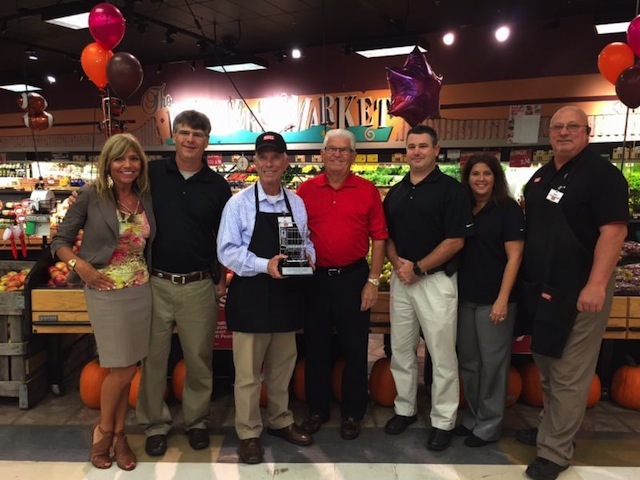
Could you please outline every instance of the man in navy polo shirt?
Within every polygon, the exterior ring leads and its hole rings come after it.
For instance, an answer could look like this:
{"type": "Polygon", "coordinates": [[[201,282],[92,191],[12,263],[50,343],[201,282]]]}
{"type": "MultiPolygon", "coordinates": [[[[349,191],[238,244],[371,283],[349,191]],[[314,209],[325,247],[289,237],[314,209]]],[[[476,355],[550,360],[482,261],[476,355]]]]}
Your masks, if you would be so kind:
{"type": "Polygon", "coordinates": [[[384,208],[389,230],[386,252],[395,269],[391,279],[390,313],[392,358],[391,369],[398,393],[395,402],[395,414],[386,424],[385,431],[390,434],[399,434],[417,420],[417,349],[422,329],[433,366],[433,378],[431,390],[431,428],[426,447],[431,450],[444,450],[449,446],[455,422],[459,399],[458,365],[456,354],[457,314],[457,255],[464,245],[464,238],[473,234],[473,220],[467,195],[458,181],[442,173],[436,164],[439,148],[436,131],[425,125],[418,125],[409,130],[407,137],[407,161],[411,169],[400,182],[391,188],[384,201],[384,208]]]}

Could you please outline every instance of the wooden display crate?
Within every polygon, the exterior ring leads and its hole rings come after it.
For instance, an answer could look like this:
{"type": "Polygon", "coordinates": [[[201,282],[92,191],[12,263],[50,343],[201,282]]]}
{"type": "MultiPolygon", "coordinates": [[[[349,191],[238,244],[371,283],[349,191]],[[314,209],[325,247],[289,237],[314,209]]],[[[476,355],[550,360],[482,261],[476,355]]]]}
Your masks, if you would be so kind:
{"type": "Polygon", "coordinates": [[[64,288],[35,288],[31,290],[31,320],[33,333],[91,333],[91,329],[87,312],[83,289],[64,288]]]}
{"type": "Polygon", "coordinates": [[[628,327],[629,305],[630,304],[629,297],[625,296],[614,296],[607,326],[604,334],[604,338],[609,339],[626,339],[628,327]]]}
{"type": "Polygon", "coordinates": [[[390,296],[390,292],[378,292],[378,299],[375,305],[371,308],[370,323],[370,333],[377,333],[390,334],[390,318],[389,314],[390,310],[389,300],[390,296]]]}

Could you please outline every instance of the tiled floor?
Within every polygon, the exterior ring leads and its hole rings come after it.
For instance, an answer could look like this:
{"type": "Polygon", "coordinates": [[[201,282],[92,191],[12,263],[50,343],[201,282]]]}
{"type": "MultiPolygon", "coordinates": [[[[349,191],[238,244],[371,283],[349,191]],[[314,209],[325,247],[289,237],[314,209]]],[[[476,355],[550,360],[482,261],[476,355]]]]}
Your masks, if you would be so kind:
{"type": "MultiPolygon", "coordinates": [[[[16,399],[0,398],[0,480],[44,478],[58,480],[127,478],[132,479],[312,479],[448,479],[521,479],[526,466],[535,456],[535,449],[518,443],[514,439],[516,429],[535,425],[539,410],[519,403],[507,409],[503,438],[497,443],[474,449],[464,446],[459,438],[445,452],[429,452],[425,447],[428,418],[428,396],[423,384],[419,390],[420,420],[398,438],[385,435],[382,426],[393,413],[392,409],[371,405],[363,423],[363,434],[356,441],[344,441],[339,436],[339,411],[336,403],[331,420],[315,437],[315,444],[309,447],[296,447],[274,437],[263,435],[266,463],[256,466],[239,465],[236,452],[237,440],[233,429],[234,413],[231,385],[218,381],[211,405],[211,449],[196,452],[191,450],[179,426],[181,418],[179,403],[172,406],[176,426],[169,439],[169,451],[160,459],[146,457],[144,450],[144,436],[131,412],[128,421],[129,440],[139,457],[139,466],[132,472],[122,472],[116,467],[100,472],[87,462],[90,443],[89,428],[98,413],[82,405],[77,390],[77,374],[68,377],[66,395],[59,397],[50,395],[30,410],[18,410],[16,399]]],[[[583,426],[578,436],[573,468],[562,474],[560,479],[640,479],[640,412],[623,409],[607,401],[603,401],[587,412],[583,426]]],[[[371,362],[384,353],[380,339],[373,337],[370,352],[371,362]]],[[[293,399],[291,406],[298,421],[306,414],[306,405],[293,399]]]]}

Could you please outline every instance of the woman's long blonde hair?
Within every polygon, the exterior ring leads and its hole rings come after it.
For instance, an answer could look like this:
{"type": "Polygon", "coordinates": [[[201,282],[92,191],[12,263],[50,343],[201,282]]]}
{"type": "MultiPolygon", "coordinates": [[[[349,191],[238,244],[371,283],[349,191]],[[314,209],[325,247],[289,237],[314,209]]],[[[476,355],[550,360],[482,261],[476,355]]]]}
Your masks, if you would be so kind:
{"type": "Polygon", "coordinates": [[[97,192],[101,197],[115,200],[112,190],[112,181],[110,177],[110,170],[113,160],[124,157],[129,149],[133,149],[141,160],[141,170],[135,182],[135,186],[141,196],[147,195],[149,191],[148,168],[148,159],[140,143],[132,134],[126,133],[116,134],[107,139],[101,151],[98,163],[98,175],[95,183],[97,192]]]}

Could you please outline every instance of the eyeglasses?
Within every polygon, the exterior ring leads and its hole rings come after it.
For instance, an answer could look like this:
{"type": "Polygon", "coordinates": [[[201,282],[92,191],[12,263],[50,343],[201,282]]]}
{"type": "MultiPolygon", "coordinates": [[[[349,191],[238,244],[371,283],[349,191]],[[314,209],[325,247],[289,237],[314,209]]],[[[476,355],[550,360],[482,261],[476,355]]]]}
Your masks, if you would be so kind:
{"type": "Polygon", "coordinates": [[[325,152],[332,154],[339,153],[340,155],[344,155],[349,153],[352,152],[352,149],[348,147],[325,147],[325,152]]]}
{"type": "Polygon", "coordinates": [[[564,124],[557,124],[549,126],[549,131],[555,133],[560,133],[565,127],[569,133],[577,133],[580,128],[584,127],[588,127],[588,125],[572,124],[562,125],[564,124]]]}
{"type": "Polygon", "coordinates": [[[177,133],[178,136],[185,137],[193,136],[194,139],[201,140],[207,138],[207,136],[204,132],[200,131],[184,130],[178,130],[177,133]]]}

